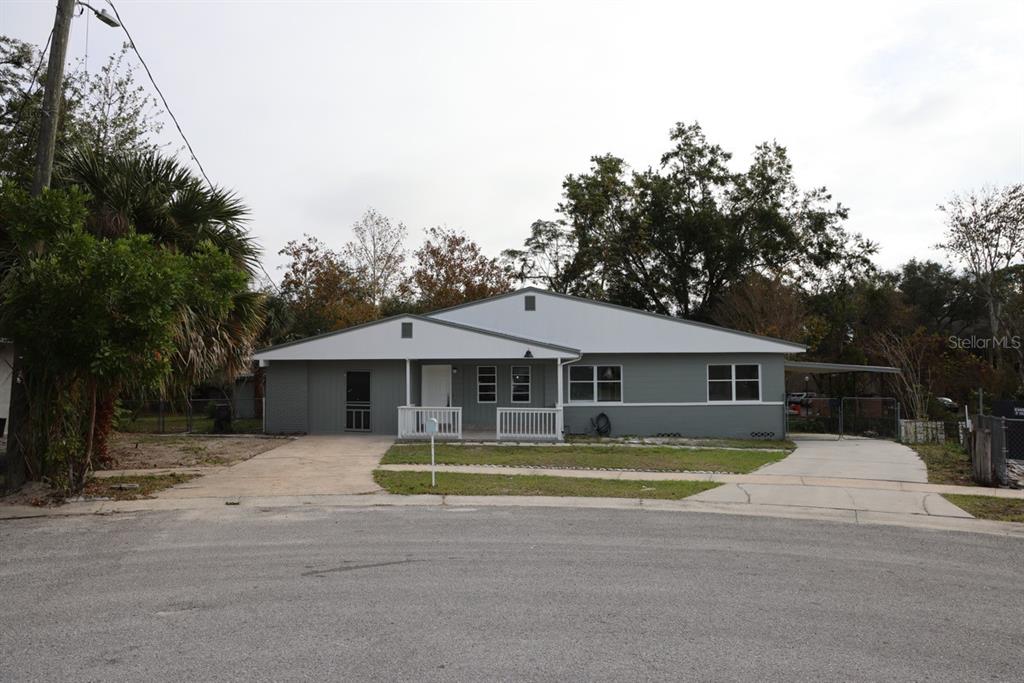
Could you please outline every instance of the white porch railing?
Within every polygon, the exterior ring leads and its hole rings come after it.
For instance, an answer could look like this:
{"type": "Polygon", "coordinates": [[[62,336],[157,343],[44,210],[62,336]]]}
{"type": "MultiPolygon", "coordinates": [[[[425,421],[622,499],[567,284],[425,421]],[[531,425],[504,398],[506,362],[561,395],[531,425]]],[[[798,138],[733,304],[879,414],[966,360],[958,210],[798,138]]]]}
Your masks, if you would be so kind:
{"type": "Polygon", "coordinates": [[[398,411],[398,437],[406,439],[429,438],[426,428],[427,420],[432,418],[438,420],[438,429],[437,436],[441,438],[462,439],[462,407],[433,407],[399,406],[398,411]]]}
{"type": "Polygon", "coordinates": [[[558,440],[562,438],[563,424],[563,414],[561,408],[512,408],[498,407],[497,412],[497,440],[558,440]]]}

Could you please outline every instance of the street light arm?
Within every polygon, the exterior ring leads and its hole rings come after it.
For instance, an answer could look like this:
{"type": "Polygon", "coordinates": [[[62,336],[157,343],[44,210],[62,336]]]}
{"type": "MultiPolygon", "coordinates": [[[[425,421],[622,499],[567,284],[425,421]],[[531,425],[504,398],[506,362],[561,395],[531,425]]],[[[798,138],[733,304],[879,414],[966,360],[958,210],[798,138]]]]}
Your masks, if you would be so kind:
{"type": "Polygon", "coordinates": [[[115,17],[106,11],[106,9],[100,9],[98,10],[90,5],[86,2],[78,0],[76,4],[92,11],[95,16],[101,21],[111,27],[119,27],[121,26],[115,17]]]}

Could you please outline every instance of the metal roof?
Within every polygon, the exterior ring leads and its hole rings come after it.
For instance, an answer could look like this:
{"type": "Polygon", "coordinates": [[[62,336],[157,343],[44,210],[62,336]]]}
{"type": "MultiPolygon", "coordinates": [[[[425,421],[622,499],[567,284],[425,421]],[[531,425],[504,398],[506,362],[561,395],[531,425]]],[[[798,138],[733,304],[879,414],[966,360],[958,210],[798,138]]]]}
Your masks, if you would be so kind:
{"type": "Polygon", "coordinates": [[[888,374],[900,374],[900,369],[888,366],[876,366],[852,364],[830,363],[802,361],[785,361],[785,371],[804,372],[815,374],[823,374],[857,372],[866,372],[888,374]]]}

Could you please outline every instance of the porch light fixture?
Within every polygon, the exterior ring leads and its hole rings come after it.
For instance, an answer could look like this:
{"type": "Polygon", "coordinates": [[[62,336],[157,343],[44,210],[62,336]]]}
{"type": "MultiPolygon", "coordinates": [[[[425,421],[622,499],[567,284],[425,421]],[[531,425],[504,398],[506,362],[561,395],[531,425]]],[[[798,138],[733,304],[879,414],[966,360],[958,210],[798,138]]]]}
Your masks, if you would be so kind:
{"type": "Polygon", "coordinates": [[[528,349],[525,353],[524,356],[524,358],[533,358],[533,354],[532,354],[531,350],[528,349]]]}

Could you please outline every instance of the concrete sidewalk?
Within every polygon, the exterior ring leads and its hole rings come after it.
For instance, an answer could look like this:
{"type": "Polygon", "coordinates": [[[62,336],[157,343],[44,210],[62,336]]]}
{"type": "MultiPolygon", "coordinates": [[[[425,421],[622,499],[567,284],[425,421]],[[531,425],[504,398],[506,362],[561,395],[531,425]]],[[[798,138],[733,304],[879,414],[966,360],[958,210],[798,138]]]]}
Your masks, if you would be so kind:
{"type": "MultiPolygon", "coordinates": [[[[942,497],[943,493],[978,495],[1024,500],[1024,491],[902,482],[832,478],[811,478],[754,473],[745,475],[704,473],[577,470],[483,466],[439,466],[437,471],[497,475],[539,475],[561,477],[648,481],[705,481],[721,483],[720,487],[691,496],[686,500],[740,506],[773,506],[871,512],[890,514],[972,518],[969,514],[942,497]]],[[[429,465],[381,465],[380,469],[396,471],[429,471],[429,465]]]]}
{"type": "MultiPolygon", "coordinates": [[[[454,472],[499,475],[503,474],[627,480],[662,481],[706,481],[734,485],[765,485],[809,488],[814,487],[864,489],[895,492],[978,495],[1005,498],[1024,499],[1024,490],[880,480],[762,474],[764,469],[748,474],[737,474],[690,472],[670,472],[623,470],[598,470],[482,465],[437,465],[437,472],[454,472]]],[[[429,471],[431,466],[420,464],[380,464],[377,469],[395,471],[429,471]]]]}
{"type": "MultiPolygon", "coordinates": [[[[902,526],[940,531],[956,531],[1024,538],[1024,524],[932,515],[805,507],[790,505],[739,504],[697,500],[695,496],[681,500],[515,496],[394,495],[380,492],[366,495],[279,496],[234,498],[229,501],[238,504],[231,509],[256,511],[287,508],[399,508],[412,506],[463,509],[486,507],[516,507],[579,508],[686,512],[817,520],[864,525],[902,526]]],[[[26,506],[0,506],[0,521],[31,518],[142,513],[152,511],[189,510],[200,519],[223,514],[227,500],[223,498],[166,498],[129,501],[104,501],[73,503],[53,508],[37,508],[26,506]]]]}

